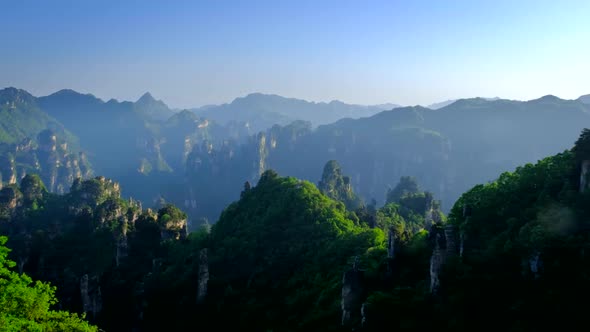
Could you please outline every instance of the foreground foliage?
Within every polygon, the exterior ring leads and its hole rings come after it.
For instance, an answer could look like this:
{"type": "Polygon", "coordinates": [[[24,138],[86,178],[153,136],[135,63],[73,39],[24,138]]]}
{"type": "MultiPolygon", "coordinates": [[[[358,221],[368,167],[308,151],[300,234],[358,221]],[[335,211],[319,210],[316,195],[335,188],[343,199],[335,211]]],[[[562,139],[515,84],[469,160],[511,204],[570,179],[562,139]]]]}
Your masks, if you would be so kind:
{"type": "MultiPolygon", "coordinates": [[[[413,178],[404,176],[388,193],[384,207],[351,200],[356,195],[335,161],[329,162],[318,189],[314,184],[266,170],[255,187],[247,183],[239,199],[227,207],[216,224],[183,236],[185,214],[171,205],[164,205],[158,213],[143,210],[119,198],[113,184],[100,178],[75,183],[67,200],[48,194],[38,178],[28,176],[18,188],[6,187],[0,200],[4,226],[18,235],[24,229],[36,229],[34,253],[44,253],[45,261],[59,268],[66,305],[78,310],[76,299],[81,273],[93,273],[102,290],[105,307],[92,318],[108,330],[176,331],[197,330],[320,331],[381,330],[435,331],[537,331],[547,328],[577,330],[590,324],[582,304],[590,294],[590,272],[587,251],[590,246],[590,192],[580,168],[590,160],[590,131],[584,131],[573,149],[499,175],[498,180],[473,187],[458,200],[447,218],[440,211],[440,204],[431,193],[422,191],[413,178]],[[345,277],[352,272],[359,276],[358,303],[351,307],[351,320],[343,319],[345,277]],[[122,235],[127,235],[127,255],[119,258],[122,235]],[[75,259],[59,260],[72,247],[79,254],[75,259]],[[208,275],[206,296],[201,296],[203,276],[208,275]],[[61,233],[51,233],[54,224],[61,224],[61,233]],[[50,214],[54,223],[40,222],[50,214]],[[11,202],[21,202],[18,208],[10,208],[11,202]],[[433,280],[441,281],[433,288],[433,280]]],[[[29,254],[26,237],[14,236],[16,258],[29,254]]],[[[23,265],[25,270],[38,266],[29,262],[23,265]]]]}
{"type": "Polygon", "coordinates": [[[11,270],[16,264],[7,258],[9,250],[4,246],[8,238],[0,236],[0,331],[78,331],[82,332],[97,331],[97,328],[87,323],[83,317],[64,311],[56,311],[51,309],[57,302],[55,295],[55,287],[43,282],[33,280],[25,274],[19,274],[11,270]]]}

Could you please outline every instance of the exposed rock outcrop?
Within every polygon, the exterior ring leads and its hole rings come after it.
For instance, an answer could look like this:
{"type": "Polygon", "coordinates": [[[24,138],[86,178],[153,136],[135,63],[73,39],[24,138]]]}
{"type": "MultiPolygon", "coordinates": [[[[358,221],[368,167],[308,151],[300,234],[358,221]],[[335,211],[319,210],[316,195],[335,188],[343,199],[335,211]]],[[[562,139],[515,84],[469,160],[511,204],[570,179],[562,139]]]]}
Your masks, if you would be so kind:
{"type": "Polygon", "coordinates": [[[456,227],[455,226],[451,224],[447,224],[444,228],[445,248],[445,254],[447,258],[449,258],[457,255],[459,251],[459,249],[457,245],[456,227]]]}
{"type": "Polygon", "coordinates": [[[82,303],[82,308],[83,312],[89,315],[94,318],[102,311],[102,298],[101,291],[99,283],[99,278],[95,276],[89,277],[89,274],[84,274],[80,280],[80,291],[82,303]]]}
{"type": "Polygon", "coordinates": [[[81,207],[86,206],[94,208],[104,203],[104,205],[99,208],[105,214],[104,218],[113,217],[117,217],[121,215],[121,211],[114,211],[110,208],[118,206],[117,200],[120,199],[121,195],[120,187],[118,183],[104,177],[100,176],[92,179],[84,181],[78,177],[71,186],[72,204],[72,208],[80,209],[81,207]]]}
{"type": "Polygon", "coordinates": [[[318,184],[318,189],[327,196],[335,200],[340,201],[350,210],[354,210],[362,206],[362,201],[354,192],[352,187],[351,178],[348,176],[343,175],[341,167],[336,160],[329,160],[324,167],[321,179],[318,184]]]}
{"type": "Polygon", "coordinates": [[[1,180],[6,184],[14,184],[21,180],[28,174],[38,174],[46,185],[49,191],[61,194],[66,192],[70,187],[75,179],[79,177],[86,178],[91,175],[91,169],[84,153],[75,153],[69,149],[68,144],[61,141],[57,134],[50,130],[43,130],[37,137],[36,142],[28,138],[17,144],[2,144],[0,147],[4,152],[0,156],[0,166],[1,180]]]}
{"type": "Polygon", "coordinates": [[[543,268],[543,263],[542,256],[540,251],[533,251],[529,256],[522,259],[522,277],[532,277],[533,279],[537,279],[541,277],[541,275],[543,268]]]}
{"type": "Polygon", "coordinates": [[[23,202],[23,198],[22,194],[16,186],[12,185],[11,186],[7,186],[0,190],[0,220],[8,221],[15,215],[17,207],[21,206],[23,202]]]}
{"type": "Polygon", "coordinates": [[[587,191],[590,185],[590,160],[584,160],[581,165],[580,174],[580,187],[579,192],[583,192],[587,191]]]}
{"type": "Polygon", "coordinates": [[[392,277],[394,268],[395,248],[395,232],[393,228],[390,228],[388,232],[387,253],[387,261],[386,278],[388,279],[392,277]]]}
{"type": "Polygon", "coordinates": [[[173,205],[162,202],[162,207],[158,211],[156,218],[160,229],[161,240],[176,239],[176,240],[185,239],[188,235],[188,218],[185,213],[173,205]]]}
{"type": "Polygon", "coordinates": [[[125,234],[121,234],[118,238],[116,244],[116,251],[115,258],[116,266],[120,266],[123,259],[127,257],[128,255],[128,242],[127,235],[125,234]]]}
{"type": "Polygon", "coordinates": [[[207,248],[204,248],[199,251],[198,280],[197,281],[197,300],[196,298],[197,305],[203,303],[207,295],[208,284],[209,278],[208,250],[207,248]]]}
{"type": "Polygon", "coordinates": [[[390,228],[388,234],[388,241],[387,250],[388,256],[387,254],[388,259],[392,259],[395,258],[395,232],[393,228],[390,228]]]}
{"type": "Polygon", "coordinates": [[[361,313],[362,305],[365,299],[366,293],[364,282],[364,272],[358,268],[358,259],[357,259],[350,270],[346,271],[343,276],[342,287],[342,296],[341,303],[342,315],[341,324],[344,326],[354,328],[360,326],[362,318],[361,313]]]}
{"type": "Polygon", "coordinates": [[[436,294],[440,286],[440,282],[439,275],[443,266],[445,257],[444,250],[443,238],[439,232],[435,236],[435,242],[432,255],[430,261],[430,289],[431,293],[436,294]]]}
{"type": "Polygon", "coordinates": [[[436,294],[440,287],[440,274],[445,263],[448,259],[457,256],[459,253],[459,248],[457,247],[456,228],[453,224],[446,224],[441,230],[440,226],[432,229],[433,242],[433,251],[430,262],[430,274],[431,280],[430,287],[431,293],[436,294]]]}
{"type": "Polygon", "coordinates": [[[17,181],[17,173],[16,169],[15,160],[12,155],[8,154],[9,155],[0,155],[0,173],[2,176],[2,181],[7,184],[15,184],[17,181]]]}

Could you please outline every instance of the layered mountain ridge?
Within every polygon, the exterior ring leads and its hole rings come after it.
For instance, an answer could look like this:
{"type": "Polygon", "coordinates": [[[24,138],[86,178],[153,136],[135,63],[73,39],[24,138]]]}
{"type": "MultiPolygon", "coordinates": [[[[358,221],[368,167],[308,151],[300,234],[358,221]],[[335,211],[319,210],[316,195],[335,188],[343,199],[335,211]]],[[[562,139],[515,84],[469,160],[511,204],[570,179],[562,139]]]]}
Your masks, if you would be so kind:
{"type": "Polygon", "coordinates": [[[240,97],[227,104],[206,107],[202,109],[194,109],[194,113],[219,122],[223,124],[232,121],[239,121],[248,122],[255,131],[265,130],[275,124],[286,125],[296,120],[310,121],[314,126],[330,123],[342,118],[358,118],[372,115],[385,110],[389,110],[400,106],[395,104],[384,104],[371,106],[348,104],[335,100],[328,102],[311,102],[294,98],[288,98],[271,94],[253,93],[244,97],[240,97]]]}
{"type": "Polygon", "coordinates": [[[588,124],[589,105],[580,100],[563,100],[551,95],[526,102],[483,98],[461,99],[436,110],[418,106],[397,108],[381,112],[378,106],[348,105],[340,102],[316,103],[273,95],[252,94],[225,105],[208,107],[198,111],[190,110],[174,111],[147,92],[136,102],[104,101],[91,95],[65,89],[48,96],[36,98],[22,90],[10,88],[2,91],[2,112],[14,125],[1,155],[3,183],[16,183],[28,173],[38,173],[51,191],[66,192],[76,177],[100,174],[120,181],[126,190],[123,194],[140,200],[149,206],[162,201],[172,202],[188,210],[191,222],[198,224],[205,218],[214,223],[224,206],[237,197],[244,181],[255,182],[266,169],[316,182],[319,171],[328,160],[337,160],[350,178],[350,184],[364,201],[383,202],[388,189],[400,176],[412,175],[442,200],[446,212],[462,192],[474,184],[491,180],[499,173],[566,149],[579,131],[588,124]],[[51,157],[44,156],[37,148],[40,131],[49,127],[56,141],[51,157]],[[304,121],[290,122],[293,115],[303,118],[321,119],[335,122],[319,125],[304,121]],[[259,117],[271,114],[271,120],[256,122],[259,117]],[[551,124],[552,135],[547,135],[547,124],[551,124]]]}
{"type": "MultiPolygon", "coordinates": [[[[296,121],[254,133],[243,122],[220,124],[187,110],[177,112],[165,121],[154,120],[133,103],[99,99],[69,91],[38,99],[16,89],[3,91],[7,96],[2,111],[8,120],[39,116],[43,123],[14,121],[11,130],[23,141],[3,141],[1,174],[11,174],[0,190],[0,232],[7,235],[15,270],[58,286],[59,309],[85,314],[92,324],[111,331],[185,331],[197,327],[202,330],[230,330],[238,328],[279,331],[379,331],[393,323],[407,331],[539,330],[546,327],[573,329],[590,324],[580,303],[590,294],[587,263],[590,172],[590,129],[577,129],[590,126],[590,105],[549,95],[526,102],[478,98],[462,99],[435,111],[421,106],[397,108],[357,119],[347,118],[315,127],[310,121],[296,121]],[[99,172],[115,174],[114,181],[102,176],[92,178],[84,150],[99,172]]],[[[0,237],[0,270],[8,252],[0,237]]],[[[1,307],[0,320],[5,318],[6,307],[1,307]]]]}
{"type": "MultiPolygon", "coordinates": [[[[258,174],[267,169],[316,182],[318,172],[328,160],[337,160],[345,173],[350,174],[352,186],[366,202],[373,198],[382,203],[389,185],[403,175],[414,175],[423,186],[441,198],[444,210],[448,210],[461,193],[478,183],[494,180],[498,174],[529,162],[534,162],[548,155],[558,153],[568,148],[582,129],[590,124],[590,106],[575,100],[563,100],[553,96],[546,96],[532,101],[487,100],[483,98],[463,99],[437,110],[416,106],[381,112],[371,117],[356,119],[344,119],[315,129],[309,124],[298,122],[285,126],[276,126],[259,134],[245,144],[221,147],[212,151],[194,150],[190,160],[211,160],[215,166],[215,174],[200,167],[190,166],[193,171],[209,174],[207,178],[223,177],[224,181],[210,190],[209,194],[223,197],[232,192],[235,198],[244,180],[256,181],[258,174]],[[240,180],[229,180],[237,175],[240,180]]],[[[198,191],[196,181],[189,181],[189,190],[198,191]]],[[[201,207],[210,206],[206,198],[201,198],[201,207]]],[[[215,220],[215,215],[204,214],[215,220]]]]}

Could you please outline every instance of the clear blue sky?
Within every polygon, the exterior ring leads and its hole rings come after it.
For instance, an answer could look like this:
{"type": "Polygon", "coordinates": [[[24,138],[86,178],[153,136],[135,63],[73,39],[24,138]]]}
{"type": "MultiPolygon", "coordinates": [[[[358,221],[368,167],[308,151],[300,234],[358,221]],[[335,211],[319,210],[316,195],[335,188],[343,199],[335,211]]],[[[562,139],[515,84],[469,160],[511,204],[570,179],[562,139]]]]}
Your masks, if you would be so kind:
{"type": "Polygon", "coordinates": [[[104,99],[135,100],[147,90],[173,107],[186,107],[226,102],[251,92],[271,93],[317,101],[341,100],[346,102],[369,104],[392,102],[403,104],[425,104],[459,97],[496,96],[513,99],[533,99],[549,93],[571,99],[590,92],[590,1],[499,0],[439,1],[308,1],[304,0],[282,1],[100,1],[82,0],[60,1],[0,0],[0,87],[15,86],[41,96],[65,88],[92,93],[104,99]]]}

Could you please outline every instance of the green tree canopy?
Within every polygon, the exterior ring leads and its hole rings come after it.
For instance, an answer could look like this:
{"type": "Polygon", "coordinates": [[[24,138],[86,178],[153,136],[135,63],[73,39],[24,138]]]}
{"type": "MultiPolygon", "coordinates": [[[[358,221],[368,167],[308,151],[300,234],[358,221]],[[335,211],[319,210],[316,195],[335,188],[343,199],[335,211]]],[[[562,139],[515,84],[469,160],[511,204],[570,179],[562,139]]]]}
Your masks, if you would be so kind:
{"type": "Polygon", "coordinates": [[[580,135],[573,148],[572,147],[572,152],[574,153],[576,161],[580,162],[584,160],[590,160],[590,129],[585,128],[580,135]]]}
{"type": "Polygon", "coordinates": [[[361,200],[353,191],[350,177],[343,175],[339,163],[335,160],[331,160],[326,163],[323,172],[322,177],[318,185],[318,189],[327,196],[333,199],[344,203],[349,210],[355,210],[363,205],[361,200]]]}
{"type": "Polygon", "coordinates": [[[0,237],[0,331],[37,331],[41,332],[64,331],[97,331],[97,328],[84,321],[84,317],[80,317],[76,314],[63,311],[57,311],[49,309],[57,302],[54,294],[56,289],[49,284],[38,281],[33,282],[31,278],[24,274],[19,274],[11,270],[16,264],[6,258],[10,250],[4,246],[8,237],[0,237]]]}
{"type": "Polygon", "coordinates": [[[389,189],[387,193],[386,199],[386,203],[399,202],[401,198],[405,196],[410,194],[414,194],[419,192],[419,188],[417,182],[415,178],[410,176],[402,176],[399,182],[393,189],[389,189]]]}

